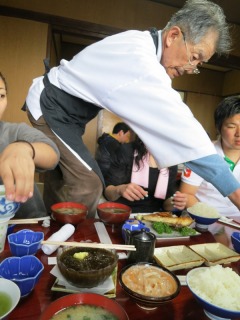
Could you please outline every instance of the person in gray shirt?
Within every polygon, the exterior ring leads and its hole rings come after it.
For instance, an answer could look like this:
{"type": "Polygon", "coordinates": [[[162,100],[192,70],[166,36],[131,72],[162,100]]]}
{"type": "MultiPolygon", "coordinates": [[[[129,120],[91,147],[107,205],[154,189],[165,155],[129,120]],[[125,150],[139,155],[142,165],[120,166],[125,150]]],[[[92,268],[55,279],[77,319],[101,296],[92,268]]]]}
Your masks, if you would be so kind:
{"type": "Polygon", "coordinates": [[[47,214],[44,204],[39,191],[34,181],[34,176],[35,170],[42,171],[52,169],[55,167],[59,160],[59,153],[58,149],[54,143],[40,131],[24,123],[13,123],[5,122],[1,120],[4,112],[7,106],[7,85],[4,77],[0,72],[0,181],[4,184],[6,195],[9,200],[14,200],[22,203],[19,210],[15,214],[15,218],[27,218],[43,216],[47,214]]]}

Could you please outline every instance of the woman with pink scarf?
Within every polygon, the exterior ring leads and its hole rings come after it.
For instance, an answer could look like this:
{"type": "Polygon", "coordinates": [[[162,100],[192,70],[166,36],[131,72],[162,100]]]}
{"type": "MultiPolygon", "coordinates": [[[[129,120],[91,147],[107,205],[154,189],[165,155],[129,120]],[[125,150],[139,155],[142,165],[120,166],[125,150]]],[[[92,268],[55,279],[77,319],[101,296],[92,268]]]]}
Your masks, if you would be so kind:
{"type": "Polygon", "coordinates": [[[186,194],[178,192],[176,180],[177,172],[177,165],[159,170],[156,161],[146,148],[146,147],[138,136],[135,141],[132,143],[122,145],[117,151],[114,158],[109,171],[105,178],[106,187],[104,191],[105,198],[110,201],[120,202],[130,206],[133,213],[140,212],[173,211],[183,210],[186,206],[187,198],[186,194]]]}

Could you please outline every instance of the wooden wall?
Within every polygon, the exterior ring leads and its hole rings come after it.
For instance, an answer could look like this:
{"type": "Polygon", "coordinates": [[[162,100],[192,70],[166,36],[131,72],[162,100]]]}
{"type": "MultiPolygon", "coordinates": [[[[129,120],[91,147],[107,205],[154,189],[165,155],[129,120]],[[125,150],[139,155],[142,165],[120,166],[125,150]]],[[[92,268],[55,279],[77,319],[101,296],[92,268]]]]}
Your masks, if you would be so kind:
{"type": "Polygon", "coordinates": [[[3,120],[13,122],[28,122],[25,112],[21,111],[21,106],[23,105],[28,89],[32,82],[32,79],[42,74],[44,70],[43,65],[43,59],[46,55],[48,29],[48,25],[34,21],[11,18],[0,16],[0,23],[1,36],[0,47],[0,55],[1,67],[0,71],[5,75],[8,85],[9,90],[8,95],[8,107],[4,115],[3,120]]]}

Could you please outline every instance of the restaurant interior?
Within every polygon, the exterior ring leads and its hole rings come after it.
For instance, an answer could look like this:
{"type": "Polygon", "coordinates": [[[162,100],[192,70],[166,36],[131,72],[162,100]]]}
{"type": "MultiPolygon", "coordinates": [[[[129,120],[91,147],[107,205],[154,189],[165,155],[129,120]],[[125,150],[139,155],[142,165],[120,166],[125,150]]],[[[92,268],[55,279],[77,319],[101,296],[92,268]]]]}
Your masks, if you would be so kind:
{"type": "MultiPolygon", "coordinates": [[[[162,29],[171,15],[183,5],[186,0],[30,0],[0,0],[0,26],[1,34],[0,49],[1,71],[6,77],[8,84],[8,106],[2,121],[30,123],[25,113],[21,109],[33,79],[44,73],[43,59],[50,58],[50,66],[57,66],[62,58],[69,60],[77,53],[87,46],[108,36],[130,29],[146,30],[152,27],[162,29]]],[[[109,291],[105,290],[101,298],[93,296],[92,300],[99,301],[99,305],[103,303],[101,299],[112,298],[106,305],[118,303],[122,313],[117,320],[142,320],[148,318],[152,320],[224,320],[239,319],[240,310],[230,313],[224,310],[217,311],[217,316],[211,316],[216,310],[199,302],[191,292],[186,276],[189,269],[200,266],[215,266],[220,264],[231,267],[240,275],[240,249],[233,251],[230,236],[234,231],[240,231],[240,218],[232,222],[216,222],[219,217],[213,220],[223,232],[215,237],[208,229],[208,224],[204,225],[205,229],[188,236],[175,235],[171,237],[156,237],[154,256],[156,262],[177,274],[176,280],[177,288],[167,304],[164,299],[155,305],[153,301],[147,304],[130,294],[122,282],[121,270],[125,267],[126,257],[133,256],[137,245],[141,244],[140,255],[144,256],[142,239],[127,243],[126,239],[128,232],[122,234],[122,224],[109,223],[102,218],[100,222],[95,219],[84,219],[72,226],[72,230],[65,230],[64,238],[71,242],[71,246],[84,242],[99,243],[120,250],[118,265],[114,264],[114,270],[110,276],[113,286],[109,291]],[[170,259],[173,266],[163,262],[163,256],[169,264],[170,259]],[[183,260],[190,255],[190,260],[183,260]]],[[[225,97],[240,94],[240,0],[213,0],[224,8],[227,20],[231,25],[233,49],[227,57],[213,56],[209,62],[200,66],[200,75],[187,75],[174,79],[172,84],[212,139],[216,138],[213,116],[214,111],[220,101],[225,97]]],[[[39,246],[30,259],[42,261],[38,264],[40,281],[35,283],[29,292],[18,301],[9,315],[8,320],[30,320],[34,319],[45,320],[53,319],[44,311],[60,298],[69,296],[69,303],[73,303],[69,293],[79,292],[72,288],[59,283],[59,274],[52,272],[56,263],[56,248],[60,245],[53,242],[45,241],[48,252],[39,246]]],[[[103,109],[87,126],[83,140],[94,157],[97,146],[97,138],[104,132],[110,132],[115,123],[121,119],[103,109]]],[[[41,218],[37,221],[23,224],[18,221],[15,226],[15,233],[27,227],[39,235],[43,239],[49,239],[67,225],[49,217],[45,220],[41,218]]],[[[2,261],[12,256],[12,248],[5,245],[5,249],[0,252],[0,285],[1,283],[2,261]]],[[[44,178],[43,174],[36,174],[35,178],[41,188],[44,178]]],[[[236,243],[240,244],[240,232],[236,243]]],[[[0,313],[2,298],[0,293],[0,313]]],[[[208,289],[212,285],[207,283],[208,289]]]]}

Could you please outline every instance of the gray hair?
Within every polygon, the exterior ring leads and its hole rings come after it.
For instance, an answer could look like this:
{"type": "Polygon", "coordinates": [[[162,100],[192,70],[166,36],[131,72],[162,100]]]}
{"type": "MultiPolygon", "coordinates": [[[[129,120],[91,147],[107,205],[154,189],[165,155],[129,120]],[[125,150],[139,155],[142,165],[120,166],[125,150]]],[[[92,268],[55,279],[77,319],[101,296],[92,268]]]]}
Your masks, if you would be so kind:
{"type": "Polygon", "coordinates": [[[206,0],[188,0],[182,8],[173,15],[163,30],[167,30],[174,26],[178,26],[184,33],[186,40],[190,41],[193,45],[199,43],[202,39],[209,31],[213,31],[218,33],[218,38],[216,44],[216,53],[219,55],[223,54],[227,54],[231,49],[231,45],[232,43],[230,35],[229,26],[226,21],[226,18],[222,8],[218,5],[210,1],[206,0]]]}

